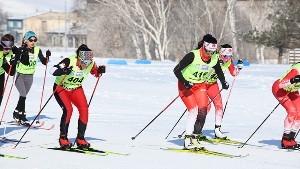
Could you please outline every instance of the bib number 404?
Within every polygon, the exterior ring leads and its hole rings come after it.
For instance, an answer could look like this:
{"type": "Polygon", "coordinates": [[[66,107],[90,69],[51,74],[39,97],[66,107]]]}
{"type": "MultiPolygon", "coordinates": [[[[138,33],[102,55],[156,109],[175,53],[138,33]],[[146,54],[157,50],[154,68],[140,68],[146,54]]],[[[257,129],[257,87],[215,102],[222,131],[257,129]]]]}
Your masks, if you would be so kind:
{"type": "Polygon", "coordinates": [[[68,79],[69,82],[74,83],[79,83],[77,82],[81,83],[82,83],[82,82],[84,78],[84,77],[79,78],[77,77],[72,77],[68,79]]]}

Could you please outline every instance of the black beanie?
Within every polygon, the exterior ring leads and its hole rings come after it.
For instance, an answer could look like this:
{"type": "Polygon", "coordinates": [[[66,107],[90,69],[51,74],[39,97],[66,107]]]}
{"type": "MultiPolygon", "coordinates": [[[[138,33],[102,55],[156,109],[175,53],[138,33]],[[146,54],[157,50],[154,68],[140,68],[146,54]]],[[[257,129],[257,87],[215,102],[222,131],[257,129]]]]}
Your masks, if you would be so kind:
{"type": "Polygon", "coordinates": [[[79,55],[79,51],[93,51],[86,46],[88,45],[83,44],[81,45],[80,46],[76,51],[77,57],[79,55]]]}

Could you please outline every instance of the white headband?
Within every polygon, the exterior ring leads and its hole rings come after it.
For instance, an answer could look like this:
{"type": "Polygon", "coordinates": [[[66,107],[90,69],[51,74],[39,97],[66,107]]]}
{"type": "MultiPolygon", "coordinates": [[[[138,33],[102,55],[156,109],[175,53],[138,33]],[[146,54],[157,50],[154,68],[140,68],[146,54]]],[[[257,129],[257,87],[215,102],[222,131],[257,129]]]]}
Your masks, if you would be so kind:
{"type": "Polygon", "coordinates": [[[220,54],[224,56],[224,55],[231,56],[232,56],[232,48],[221,48],[220,50],[220,54]]]}
{"type": "Polygon", "coordinates": [[[204,41],[204,46],[207,51],[214,51],[212,52],[216,51],[217,47],[217,44],[209,43],[204,41]]]}

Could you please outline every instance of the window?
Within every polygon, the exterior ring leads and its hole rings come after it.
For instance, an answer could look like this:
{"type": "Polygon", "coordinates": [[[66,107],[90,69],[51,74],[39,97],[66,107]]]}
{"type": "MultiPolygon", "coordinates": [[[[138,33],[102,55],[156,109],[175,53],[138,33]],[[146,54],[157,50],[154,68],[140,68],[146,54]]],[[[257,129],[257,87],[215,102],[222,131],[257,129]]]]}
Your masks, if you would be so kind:
{"type": "Polygon", "coordinates": [[[14,25],[13,26],[13,21],[8,21],[8,25],[9,27],[13,27],[14,25]]]}

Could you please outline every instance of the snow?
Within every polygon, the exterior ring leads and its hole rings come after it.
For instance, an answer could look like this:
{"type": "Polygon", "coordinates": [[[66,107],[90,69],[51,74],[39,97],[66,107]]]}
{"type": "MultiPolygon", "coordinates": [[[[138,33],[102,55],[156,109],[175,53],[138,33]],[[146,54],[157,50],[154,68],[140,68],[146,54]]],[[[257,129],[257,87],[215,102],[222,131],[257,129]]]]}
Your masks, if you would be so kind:
{"type": "MultiPolygon", "coordinates": [[[[100,80],[90,106],[89,122],[86,134],[86,138],[94,148],[121,153],[130,153],[129,156],[108,155],[103,157],[67,152],[49,150],[44,147],[58,147],[59,123],[62,112],[53,96],[45,107],[41,114],[40,120],[45,122],[45,127],[55,124],[55,128],[51,130],[30,129],[22,140],[31,142],[21,143],[14,149],[15,143],[0,143],[0,153],[19,156],[28,157],[24,160],[0,158],[1,168],[21,168],[46,169],[51,168],[80,169],[84,168],[101,169],[161,169],[200,168],[263,169],[300,168],[299,152],[289,152],[279,149],[283,128],[283,123],[286,113],[282,106],[278,107],[247,143],[257,145],[264,145],[260,148],[248,146],[241,148],[225,145],[212,145],[208,143],[202,143],[207,149],[227,153],[239,155],[250,155],[244,158],[230,158],[165,151],[160,148],[174,147],[179,148],[183,146],[183,140],[176,137],[185,130],[186,114],[166,140],[165,138],[186,108],[179,98],[139,135],[134,140],[130,139],[138,133],[174,99],[178,96],[177,89],[177,80],[172,71],[176,63],[169,61],[160,62],[154,61],[148,65],[134,64],[134,60],[127,60],[128,64],[124,66],[112,65],[107,65],[107,71],[100,80]]],[[[278,103],[271,93],[272,83],[288,69],[290,65],[253,65],[245,67],[235,81],[231,95],[229,99],[223,122],[222,130],[231,139],[243,142],[247,140],[278,103]]],[[[42,64],[38,63],[32,87],[27,97],[26,108],[28,120],[33,120],[39,111],[41,94],[45,68],[42,64]]],[[[19,140],[27,128],[3,124],[0,127],[0,134],[11,139],[19,140]]],[[[17,91],[14,86],[3,120],[10,121],[19,96],[17,91]]],[[[53,49],[48,69],[61,60],[61,56],[73,54],[75,50],[69,49],[65,51],[60,49],[53,49]]],[[[214,118],[214,106],[209,113],[204,128],[204,134],[213,138],[214,118]]],[[[77,131],[78,112],[75,106],[69,130],[69,140],[74,141],[77,131]]],[[[90,75],[83,85],[88,101],[92,95],[97,79],[90,75]]],[[[55,78],[47,72],[43,103],[47,101],[52,93],[52,86],[55,78]]],[[[10,77],[1,107],[2,114],[12,81],[12,77],[10,77]]],[[[109,58],[96,58],[97,65],[106,64],[109,58]]],[[[222,91],[224,106],[230,90],[222,91]]],[[[226,79],[231,85],[233,78],[226,72],[226,79]]]]}

